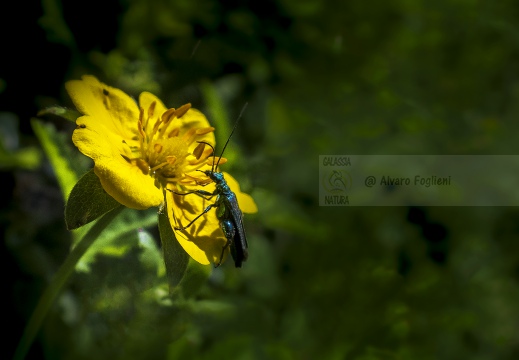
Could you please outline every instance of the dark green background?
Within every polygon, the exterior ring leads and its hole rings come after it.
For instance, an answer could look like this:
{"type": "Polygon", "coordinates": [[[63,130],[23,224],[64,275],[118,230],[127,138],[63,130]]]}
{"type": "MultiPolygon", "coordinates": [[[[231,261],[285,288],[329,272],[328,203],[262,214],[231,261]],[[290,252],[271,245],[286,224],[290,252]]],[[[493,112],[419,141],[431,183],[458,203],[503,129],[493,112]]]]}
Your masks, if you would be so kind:
{"type": "MultiPolygon", "coordinates": [[[[3,141],[21,138],[11,149],[39,146],[29,122],[46,105],[72,106],[64,88],[65,81],[89,74],[136,97],[143,90],[153,91],[171,108],[190,102],[211,117],[203,88],[215,87],[232,122],[246,101],[249,105],[230,146],[238,155],[231,169],[245,190],[255,197],[260,213],[245,217],[251,255],[243,269],[234,269],[230,261],[215,272],[200,292],[185,304],[173,306],[145,301],[138,295],[154,275],[140,267],[136,249],[121,257],[99,257],[90,273],[75,275],[48,317],[28,357],[54,359],[181,359],[192,358],[215,359],[513,359],[519,357],[519,210],[514,207],[379,207],[319,207],[318,155],[337,154],[516,154],[519,125],[519,6],[516,1],[437,0],[351,1],[288,0],[254,2],[180,1],[50,1],[13,3],[4,14],[16,21],[1,21],[2,51],[0,58],[0,105],[3,141]]],[[[71,238],[62,219],[64,202],[50,166],[44,157],[36,168],[1,164],[2,204],[1,214],[4,311],[2,353],[9,359],[43,288],[68,254],[71,238]]],[[[75,125],[59,118],[45,118],[69,138],[75,125]]]]}

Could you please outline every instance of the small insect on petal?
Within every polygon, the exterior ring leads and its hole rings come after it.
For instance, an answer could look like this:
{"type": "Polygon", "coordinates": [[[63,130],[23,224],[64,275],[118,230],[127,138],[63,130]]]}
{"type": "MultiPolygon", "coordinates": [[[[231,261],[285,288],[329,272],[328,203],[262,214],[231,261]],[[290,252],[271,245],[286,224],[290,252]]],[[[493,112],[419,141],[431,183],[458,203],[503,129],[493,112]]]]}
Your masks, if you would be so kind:
{"type": "Polygon", "coordinates": [[[199,160],[203,153],[205,148],[206,143],[199,143],[199,145],[194,149],[193,154],[196,158],[198,160],[199,160]]]}
{"type": "Polygon", "coordinates": [[[105,105],[106,109],[110,110],[110,99],[108,98],[109,94],[108,90],[104,89],[103,90],[103,94],[105,97],[103,99],[103,104],[105,105]]]}

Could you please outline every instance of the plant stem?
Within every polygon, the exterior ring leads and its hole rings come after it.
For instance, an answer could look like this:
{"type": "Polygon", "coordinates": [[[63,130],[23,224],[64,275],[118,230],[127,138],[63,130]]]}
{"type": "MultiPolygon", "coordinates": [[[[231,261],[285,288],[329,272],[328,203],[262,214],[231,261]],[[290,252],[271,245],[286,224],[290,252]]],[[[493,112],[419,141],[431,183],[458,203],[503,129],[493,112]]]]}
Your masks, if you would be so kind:
{"type": "Polygon", "coordinates": [[[109,224],[125,207],[119,206],[100,217],[72,250],[62,265],[55,274],[52,280],[40,298],[38,303],[25,328],[14,355],[14,360],[21,360],[25,358],[39,330],[42,323],[50,308],[73,272],[77,263],[100,234],[109,224]]]}

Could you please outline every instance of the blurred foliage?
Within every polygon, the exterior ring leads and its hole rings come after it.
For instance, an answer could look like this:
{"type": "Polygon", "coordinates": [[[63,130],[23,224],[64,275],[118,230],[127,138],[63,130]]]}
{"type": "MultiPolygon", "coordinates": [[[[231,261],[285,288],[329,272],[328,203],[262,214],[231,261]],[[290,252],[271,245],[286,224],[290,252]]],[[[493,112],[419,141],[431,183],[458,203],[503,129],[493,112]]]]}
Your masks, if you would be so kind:
{"type": "Polygon", "coordinates": [[[75,124],[45,109],[55,106],[74,108],[64,90],[64,81],[89,74],[136,97],[142,91],[152,91],[172,108],[190,102],[217,125],[217,147],[221,148],[245,102],[249,104],[225,154],[233,160],[221,167],[239,179],[242,189],[255,197],[260,212],[244,218],[251,254],[243,269],[235,269],[229,261],[216,270],[187,264],[187,275],[199,285],[168,297],[154,208],[138,222],[130,210],[122,219],[125,228],[133,223],[132,231],[109,234],[71,279],[50,311],[27,358],[66,359],[233,359],[513,359],[519,357],[519,210],[513,207],[480,208],[458,207],[318,207],[318,156],[329,154],[516,154],[519,105],[519,6],[511,0],[329,2],[312,0],[229,1],[140,0],[100,1],[43,0],[29,4],[17,1],[10,13],[25,14],[19,30],[2,21],[3,48],[10,50],[0,58],[0,175],[5,188],[0,215],[3,238],[2,262],[8,271],[5,285],[10,319],[3,322],[5,341],[2,358],[10,358],[36,303],[69,252],[76,235],[65,228],[64,205],[71,187],[70,176],[82,176],[92,165],[76,151],[70,140],[75,124]],[[55,162],[52,153],[78,167],[61,174],[66,168],[55,162]]]}

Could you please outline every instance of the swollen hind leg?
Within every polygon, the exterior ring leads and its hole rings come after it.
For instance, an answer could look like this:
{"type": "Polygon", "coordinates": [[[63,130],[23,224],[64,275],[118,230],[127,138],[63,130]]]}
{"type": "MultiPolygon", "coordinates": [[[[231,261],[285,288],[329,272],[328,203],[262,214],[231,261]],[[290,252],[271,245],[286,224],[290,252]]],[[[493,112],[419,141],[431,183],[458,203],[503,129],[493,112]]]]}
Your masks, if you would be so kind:
{"type": "Polygon", "coordinates": [[[232,245],[233,241],[236,231],[234,226],[232,222],[228,220],[225,220],[220,223],[223,232],[227,240],[227,241],[222,250],[219,263],[216,267],[217,267],[222,263],[223,259],[223,257],[227,248],[232,245]]]}

